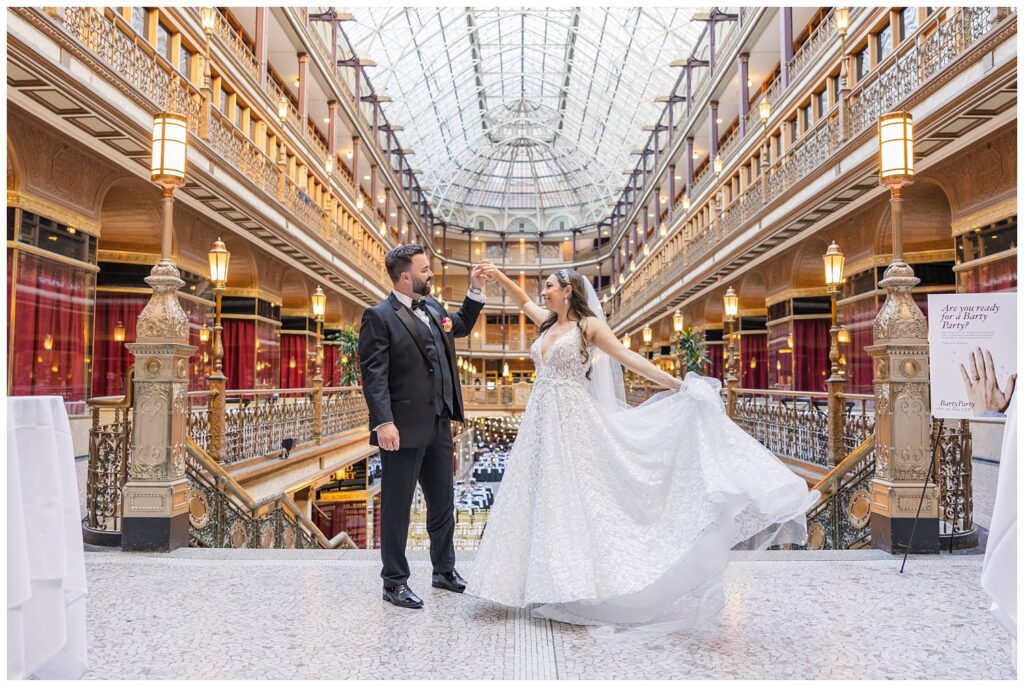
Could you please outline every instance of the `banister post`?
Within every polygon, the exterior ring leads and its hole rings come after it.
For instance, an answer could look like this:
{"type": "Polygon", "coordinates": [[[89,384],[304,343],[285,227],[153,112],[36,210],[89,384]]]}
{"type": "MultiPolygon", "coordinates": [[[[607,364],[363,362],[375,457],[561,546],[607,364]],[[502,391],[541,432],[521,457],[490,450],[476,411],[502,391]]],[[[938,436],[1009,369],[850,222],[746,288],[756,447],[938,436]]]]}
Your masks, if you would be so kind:
{"type": "Polygon", "coordinates": [[[845,389],[846,378],[835,375],[827,380],[828,400],[827,410],[828,414],[828,441],[829,461],[830,465],[837,465],[845,456],[845,403],[841,395],[845,389]]]}

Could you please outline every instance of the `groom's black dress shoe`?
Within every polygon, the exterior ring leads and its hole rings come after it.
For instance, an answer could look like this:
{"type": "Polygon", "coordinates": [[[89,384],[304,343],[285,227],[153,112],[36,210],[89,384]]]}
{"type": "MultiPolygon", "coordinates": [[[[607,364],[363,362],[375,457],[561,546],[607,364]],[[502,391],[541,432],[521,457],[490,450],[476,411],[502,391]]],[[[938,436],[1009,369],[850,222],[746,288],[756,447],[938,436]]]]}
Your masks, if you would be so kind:
{"type": "Polygon", "coordinates": [[[454,569],[451,573],[434,573],[432,577],[432,587],[439,588],[458,593],[463,593],[467,585],[466,581],[457,573],[454,569]]]}
{"type": "Polygon", "coordinates": [[[383,592],[383,600],[387,601],[395,605],[403,608],[418,609],[423,607],[423,601],[405,584],[400,584],[393,587],[384,587],[383,592]]]}

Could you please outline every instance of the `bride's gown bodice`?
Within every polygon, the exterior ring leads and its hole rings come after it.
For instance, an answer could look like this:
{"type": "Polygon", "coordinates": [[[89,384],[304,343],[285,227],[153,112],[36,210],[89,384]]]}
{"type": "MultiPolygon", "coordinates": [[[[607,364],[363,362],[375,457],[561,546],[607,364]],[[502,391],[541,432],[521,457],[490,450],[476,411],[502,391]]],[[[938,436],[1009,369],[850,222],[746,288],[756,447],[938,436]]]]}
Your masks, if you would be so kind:
{"type": "Polygon", "coordinates": [[[615,411],[603,408],[588,392],[580,329],[575,326],[556,339],[550,329],[546,360],[542,358],[543,334],[530,347],[537,374],[470,577],[468,593],[510,606],[544,605],[533,613],[570,622],[605,624],[645,624],[695,620],[709,610],[708,593],[717,583],[732,545],[785,521],[793,541],[806,536],[803,514],[809,494],[805,483],[726,416],[717,391],[699,376],[688,375],[680,392],[664,392],[642,406],[615,411]]]}

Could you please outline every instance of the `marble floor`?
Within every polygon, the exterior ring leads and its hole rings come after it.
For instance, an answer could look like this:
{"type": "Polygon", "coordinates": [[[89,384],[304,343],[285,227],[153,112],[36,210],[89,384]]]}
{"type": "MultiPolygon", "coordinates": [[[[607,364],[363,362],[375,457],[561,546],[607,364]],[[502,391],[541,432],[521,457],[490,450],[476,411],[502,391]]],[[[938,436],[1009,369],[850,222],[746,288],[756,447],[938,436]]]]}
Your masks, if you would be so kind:
{"type": "MultiPolygon", "coordinates": [[[[252,551],[184,549],[170,554],[87,552],[90,678],[236,678],[605,679],[616,678],[805,678],[1014,679],[1008,634],[988,614],[989,602],[978,585],[982,556],[911,556],[904,574],[899,573],[900,558],[873,551],[807,552],[764,552],[754,559],[733,562],[726,573],[727,606],[716,634],[671,635],[644,645],[608,643],[590,636],[584,628],[534,619],[525,613],[430,588],[426,553],[411,554],[412,586],[426,601],[422,611],[400,610],[381,601],[376,551],[252,551]]],[[[459,569],[468,579],[473,573],[472,552],[461,553],[459,569]]]]}

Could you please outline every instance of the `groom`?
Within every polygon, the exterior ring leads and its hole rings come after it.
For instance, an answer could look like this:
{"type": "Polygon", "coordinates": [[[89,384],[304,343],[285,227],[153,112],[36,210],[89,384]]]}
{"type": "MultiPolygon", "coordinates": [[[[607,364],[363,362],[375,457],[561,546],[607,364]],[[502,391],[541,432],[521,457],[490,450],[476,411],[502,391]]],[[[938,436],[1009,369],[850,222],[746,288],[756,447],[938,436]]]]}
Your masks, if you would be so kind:
{"type": "Polygon", "coordinates": [[[369,411],[371,432],[370,443],[380,448],[382,474],[381,497],[381,542],[383,599],[402,608],[421,608],[424,602],[406,585],[410,573],[405,553],[412,501],[418,480],[427,505],[426,527],[430,538],[430,555],[433,567],[432,586],[462,594],[467,584],[455,569],[454,545],[453,444],[449,420],[465,421],[453,339],[469,335],[483,306],[484,265],[473,266],[467,295],[458,313],[448,313],[430,295],[434,281],[429,259],[419,244],[406,244],[390,250],[384,260],[394,288],[388,299],[364,311],[359,337],[359,352],[364,394],[369,411]]]}

